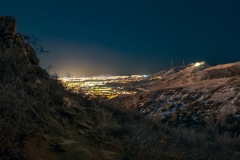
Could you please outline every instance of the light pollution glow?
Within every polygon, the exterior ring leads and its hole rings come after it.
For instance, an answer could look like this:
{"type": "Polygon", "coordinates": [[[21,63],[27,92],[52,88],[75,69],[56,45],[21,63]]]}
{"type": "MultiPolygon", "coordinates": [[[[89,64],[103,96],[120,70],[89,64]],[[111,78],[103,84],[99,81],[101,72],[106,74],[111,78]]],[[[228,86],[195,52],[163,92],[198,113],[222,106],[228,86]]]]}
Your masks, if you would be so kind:
{"type": "Polygon", "coordinates": [[[120,52],[112,49],[108,49],[95,45],[87,45],[64,42],[59,42],[50,44],[47,48],[51,48],[51,53],[48,55],[40,55],[41,62],[44,62],[43,67],[44,68],[50,64],[53,66],[50,72],[51,74],[56,73],[60,76],[65,76],[68,72],[77,77],[82,76],[107,75],[105,74],[118,75],[144,74],[148,74],[145,68],[146,68],[145,64],[148,65],[147,61],[140,61],[133,58],[127,56],[127,53],[120,52]],[[60,48],[59,46],[65,46],[64,48],[60,48]],[[139,65],[138,63],[141,63],[145,65],[139,65]],[[129,65],[130,64],[133,66],[129,67],[129,65]]]}

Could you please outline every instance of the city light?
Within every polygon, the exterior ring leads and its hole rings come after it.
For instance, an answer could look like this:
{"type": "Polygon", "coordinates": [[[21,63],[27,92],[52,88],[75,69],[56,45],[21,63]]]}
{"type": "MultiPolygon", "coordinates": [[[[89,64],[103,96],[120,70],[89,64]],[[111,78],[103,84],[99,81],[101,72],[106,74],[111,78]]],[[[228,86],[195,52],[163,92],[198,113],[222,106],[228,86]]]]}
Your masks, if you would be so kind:
{"type": "Polygon", "coordinates": [[[128,88],[129,89],[124,89],[123,85],[131,82],[144,80],[144,79],[148,78],[148,75],[133,75],[129,76],[103,76],[83,77],[78,78],[72,77],[73,78],[65,77],[59,79],[65,84],[66,89],[70,90],[77,93],[82,93],[93,98],[96,97],[101,97],[110,99],[113,98],[117,97],[120,95],[129,95],[136,94],[137,92],[128,88]]]}
{"type": "Polygon", "coordinates": [[[198,67],[205,64],[204,60],[203,62],[196,62],[194,65],[194,67],[198,67]]]}

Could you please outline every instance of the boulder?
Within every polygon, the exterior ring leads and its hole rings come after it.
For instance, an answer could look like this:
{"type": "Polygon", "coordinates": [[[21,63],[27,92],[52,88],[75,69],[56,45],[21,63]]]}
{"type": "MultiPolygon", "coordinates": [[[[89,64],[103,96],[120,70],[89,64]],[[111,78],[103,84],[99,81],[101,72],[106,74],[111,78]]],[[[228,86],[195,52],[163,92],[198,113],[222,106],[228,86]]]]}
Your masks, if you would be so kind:
{"type": "Polygon", "coordinates": [[[0,17],[0,35],[4,42],[5,47],[8,48],[12,48],[13,46],[14,37],[16,30],[16,21],[13,17],[9,16],[2,16],[4,17],[0,17]]]}
{"type": "Polygon", "coordinates": [[[31,45],[31,43],[24,36],[19,33],[15,33],[16,31],[16,21],[13,17],[9,16],[3,16],[1,17],[0,18],[0,67],[0,79],[16,79],[16,77],[21,77],[25,81],[27,80],[35,82],[36,79],[45,80],[49,79],[49,76],[47,72],[40,67],[39,66],[39,58],[38,58],[34,49],[31,45]]]}
{"type": "Polygon", "coordinates": [[[15,34],[13,42],[13,47],[16,48],[23,48],[24,46],[24,42],[21,34],[20,33],[16,33],[18,34],[15,34]]]}

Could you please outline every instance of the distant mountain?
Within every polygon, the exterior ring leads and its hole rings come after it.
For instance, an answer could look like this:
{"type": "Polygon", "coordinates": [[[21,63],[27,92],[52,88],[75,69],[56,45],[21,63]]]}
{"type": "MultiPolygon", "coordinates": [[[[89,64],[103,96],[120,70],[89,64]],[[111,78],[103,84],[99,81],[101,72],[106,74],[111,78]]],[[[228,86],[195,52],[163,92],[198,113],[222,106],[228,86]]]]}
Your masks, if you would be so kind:
{"type": "Polygon", "coordinates": [[[157,73],[152,77],[159,76],[162,78],[152,81],[150,80],[143,85],[146,91],[132,96],[123,97],[115,100],[115,104],[127,108],[136,108],[144,115],[149,118],[157,119],[165,124],[173,126],[178,126],[191,127],[199,129],[208,125],[209,124],[213,125],[221,132],[226,130],[240,133],[240,76],[240,62],[225,64],[215,66],[211,66],[205,63],[198,65],[191,64],[191,65],[175,67],[175,68],[157,73]]]}

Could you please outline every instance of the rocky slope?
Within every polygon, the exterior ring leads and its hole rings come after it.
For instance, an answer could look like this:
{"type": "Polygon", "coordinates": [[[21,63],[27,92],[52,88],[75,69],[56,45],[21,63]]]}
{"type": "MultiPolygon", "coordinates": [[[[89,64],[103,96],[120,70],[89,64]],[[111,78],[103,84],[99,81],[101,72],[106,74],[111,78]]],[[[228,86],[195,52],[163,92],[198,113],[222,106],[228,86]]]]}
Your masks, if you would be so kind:
{"type": "Polygon", "coordinates": [[[115,101],[119,106],[127,108],[132,107],[136,108],[147,117],[157,119],[168,125],[190,127],[200,129],[209,125],[215,128],[220,132],[227,130],[239,133],[240,131],[239,125],[240,123],[240,62],[221,65],[211,67],[205,63],[199,66],[190,65],[186,66],[182,66],[165,71],[157,73],[157,76],[161,76],[161,79],[154,81],[150,81],[145,87],[146,91],[133,96],[123,97],[115,101]]]}
{"type": "Polygon", "coordinates": [[[103,135],[104,127],[108,124],[116,124],[109,120],[111,123],[104,121],[111,117],[107,117],[107,111],[96,108],[92,108],[90,103],[79,96],[66,91],[62,85],[56,80],[50,79],[48,73],[39,66],[39,60],[36,55],[36,51],[32,46],[20,33],[16,33],[16,20],[9,16],[0,17],[0,109],[0,138],[1,142],[0,147],[0,159],[26,159],[43,160],[66,159],[116,159],[120,154],[116,152],[118,147],[108,139],[103,135]]]}

